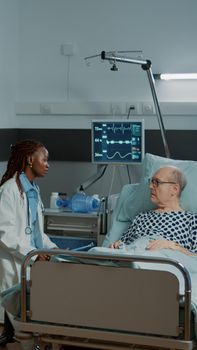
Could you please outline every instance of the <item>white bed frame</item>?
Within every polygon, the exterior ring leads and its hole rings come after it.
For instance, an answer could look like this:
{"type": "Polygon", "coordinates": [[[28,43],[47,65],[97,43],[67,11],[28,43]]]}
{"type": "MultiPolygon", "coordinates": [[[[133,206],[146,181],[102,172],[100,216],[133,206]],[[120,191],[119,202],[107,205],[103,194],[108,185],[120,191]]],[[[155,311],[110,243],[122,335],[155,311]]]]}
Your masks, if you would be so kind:
{"type": "Polygon", "coordinates": [[[55,350],[63,344],[69,344],[100,349],[129,349],[133,347],[137,349],[161,348],[172,349],[194,349],[195,344],[190,338],[191,284],[189,274],[182,264],[172,260],[143,257],[110,256],[108,260],[114,264],[118,263],[123,265],[115,266],[105,265],[106,256],[87,253],[66,252],[71,258],[80,258],[83,263],[63,262],[35,262],[31,268],[30,299],[30,310],[27,310],[26,299],[26,271],[32,255],[46,253],[52,255],[65,254],[65,250],[58,249],[47,251],[42,250],[31,252],[24,261],[21,274],[22,289],[21,298],[21,316],[19,323],[22,332],[30,333],[37,337],[37,345],[44,349],[46,344],[51,343],[55,350]],[[170,272],[145,269],[137,269],[129,267],[134,262],[169,264],[175,266],[182,273],[185,282],[184,305],[184,327],[180,329],[179,320],[180,299],[178,278],[170,272]],[[103,265],[94,264],[95,259],[103,265]]]}

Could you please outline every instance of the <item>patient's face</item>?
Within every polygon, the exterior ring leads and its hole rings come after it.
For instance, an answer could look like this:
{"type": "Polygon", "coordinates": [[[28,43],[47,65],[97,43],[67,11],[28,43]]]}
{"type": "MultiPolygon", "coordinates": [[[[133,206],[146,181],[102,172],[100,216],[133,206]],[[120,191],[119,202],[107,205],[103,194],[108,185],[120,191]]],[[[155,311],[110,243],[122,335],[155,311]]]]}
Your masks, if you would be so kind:
{"type": "Polygon", "coordinates": [[[159,206],[164,206],[172,201],[175,195],[176,194],[175,189],[176,184],[172,181],[171,176],[172,171],[170,168],[166,167],[167,168],[162,168],[157,171],[153,176],[150,183],[151,194],[150,198],[153,203],[159,206]]]}

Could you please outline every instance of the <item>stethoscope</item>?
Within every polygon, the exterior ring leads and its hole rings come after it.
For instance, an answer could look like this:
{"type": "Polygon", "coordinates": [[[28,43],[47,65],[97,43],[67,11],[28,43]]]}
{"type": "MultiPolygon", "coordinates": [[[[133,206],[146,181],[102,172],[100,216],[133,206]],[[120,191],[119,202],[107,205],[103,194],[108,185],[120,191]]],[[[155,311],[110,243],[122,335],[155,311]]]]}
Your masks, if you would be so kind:
{"type": "MultiPolygon", "coordinates": [[[[32,226],[30,218],[30,208],[28,196],[26,194],[27,208],[27,225],[25,229],[25,233],[28,235],[32,234],[32,226]]],[[[42,213],[44,210],[44,206],[41,200],[40,202],[42,213]]]]}
{"type": "Polygon", "coordinates": [[[32,234],[32,230],[30,218],[30,211],[29,200],[26,194],[27,206],[27,225],[25,229],[25,233],[28,235],[32,234]]]}

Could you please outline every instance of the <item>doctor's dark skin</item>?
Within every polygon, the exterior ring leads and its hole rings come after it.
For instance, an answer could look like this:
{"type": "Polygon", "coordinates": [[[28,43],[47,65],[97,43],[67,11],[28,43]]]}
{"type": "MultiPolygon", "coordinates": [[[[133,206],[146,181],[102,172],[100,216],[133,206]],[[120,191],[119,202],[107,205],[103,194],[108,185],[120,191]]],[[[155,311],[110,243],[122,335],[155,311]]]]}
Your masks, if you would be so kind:
{"type": "MultiPolygon", "coordinates": [[[[47,173],[49,168],[48,159],[48,152],[46,148],[41,146],[38,150],[33,153],[33,155],[29,156],[27,160],[27,165],[24,171],[27,177],[30,182],[33,182],[36,177],[44,177],[47,173]]],[[[50,258],[50,256],[46,254],[42,254],[44,255],[38,255],[36,261],[48,261],[50,258]]]]}
{"type": "Polygon", "coordinates": [[[48,160],[48,152],[46,148],[44,147],[42,147],[38,149],[32,156],[28,157],[26,169],[25,167],[25,173],[30,182],[35,181],[33,180],[37,177],[42,177],[46,175],[48,171],[49,167],[48,160]]]}

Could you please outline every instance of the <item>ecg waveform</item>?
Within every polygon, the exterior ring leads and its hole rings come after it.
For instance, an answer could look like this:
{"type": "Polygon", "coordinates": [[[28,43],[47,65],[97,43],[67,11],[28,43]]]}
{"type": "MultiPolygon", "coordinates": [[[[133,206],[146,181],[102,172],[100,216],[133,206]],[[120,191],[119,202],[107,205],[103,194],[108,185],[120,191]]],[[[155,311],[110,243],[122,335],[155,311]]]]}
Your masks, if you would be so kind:
{"type": "Polygon", "coordinates": [[[143,155],[143,145],[142,141],[143,133],[143,127],[142,122],[134,121],[126,121],[122,122],[95,122],[93,129],[93,158],[95,162],[102,163],[120,163],[141,162],[143,155]]]}
{"type": "Polygon", "coordinates": [[[107,127],[108,132],[109,131],[111,130],[115,133],[120,131],[124,134],[126,131],[130,131],[132,130],[132,126],[131,125],[127,127],[128,126],[121,125],[120,127],[116,126],[115,127],[114,123],[112,127],[107,127]]]}
{"type": "Polygon", "coordinates": [[[105,123],[103,123],[102,126],[95,126],[95,132],[105,132],[103,133],[113,132],[114,134],[118,133],[119,135],[120,131],[123,135],[126,132],[131,132],[136,134],[139,133],[140,135],[141,131],[141,124],[134,124],[128,123],[128,125],[125,124],[127,123],[122,123],[117,125],[117,123],[112,123],[112,125],[111,126],[105,123]]]}
{"type": "MultiPolygon", "coordinates": [[[[134,155],[130,152],[126,154],[122,155],[121,154],[121,153],[117,151],[118,152],[116,152],[111,156],[107,155],[107,158],[110,159],[116,159],[117,156],[121,158],[119,159],[125,159],[127,157],[131,157],[131,159],[134,155]]],[[[136,157],[132,158],[135,159],[135,158],[136,157]]]]}

